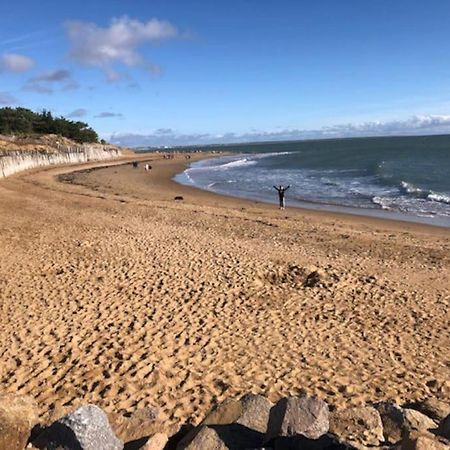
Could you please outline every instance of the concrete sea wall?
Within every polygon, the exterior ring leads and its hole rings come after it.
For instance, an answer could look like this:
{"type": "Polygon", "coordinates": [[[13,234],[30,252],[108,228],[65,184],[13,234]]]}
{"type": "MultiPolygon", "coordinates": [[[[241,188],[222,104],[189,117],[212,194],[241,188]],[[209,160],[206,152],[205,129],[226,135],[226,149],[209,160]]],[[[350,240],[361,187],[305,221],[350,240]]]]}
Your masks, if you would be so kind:
{"type": "Polygon", "coordinates": [[[112,159],[120,157],[121,153],[120,149],[115,147],[98,145],[84,145],[82,146],[62,146],[56,152],[33,151],[7,151],[0,154],[0,179],[22,171],[39,167],[46,166],[66,164],[82,163],[86,162],[112,159]]]}

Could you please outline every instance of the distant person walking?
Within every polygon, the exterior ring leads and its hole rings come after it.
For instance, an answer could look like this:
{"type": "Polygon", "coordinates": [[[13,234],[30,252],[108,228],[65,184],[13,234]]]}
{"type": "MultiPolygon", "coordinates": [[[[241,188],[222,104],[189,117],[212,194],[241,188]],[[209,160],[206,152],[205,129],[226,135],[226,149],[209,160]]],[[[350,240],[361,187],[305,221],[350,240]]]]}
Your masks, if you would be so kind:
{"type": "Polygon", "coordinates": [[[286,186],[288,187],[284,187],[281,185],[277,186],[273,186],[275,190],[276,189],[277,190],[279,198],[279,205],[280,209],[284,210],[285,208],[285,193],[290,187],[290,185],[286,186]]]}

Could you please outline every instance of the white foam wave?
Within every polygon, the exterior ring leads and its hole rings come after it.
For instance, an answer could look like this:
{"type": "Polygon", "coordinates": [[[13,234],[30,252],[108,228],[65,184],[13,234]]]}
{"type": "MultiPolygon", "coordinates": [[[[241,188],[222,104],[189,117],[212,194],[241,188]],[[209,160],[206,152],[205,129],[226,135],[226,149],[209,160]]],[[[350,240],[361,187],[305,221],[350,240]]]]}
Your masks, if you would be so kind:
{"type": "Polygon", "coordinates": [[[247,166],[256,164],[258,162],[247,158],[243,158],[238,160],[237,160],[226,163],[221,165],[209,167],[208,169],[213,169],[217,170],[226,169],[237,167],[247,166]]]}
{"type": "Polygon", "coordinates": [[[402,180],[401,185],[404,191],[409,194],[415,195],[420,197],[425,196],[427,195],[427,191],[424,190],[417,187],[410,183],[403,181],[402,180]]]}
{"type": "Polygon", "coordinates": [[[430,200],[433,201],[450,205],[450,196],[442,194],[432,192],[426,197],[430,200]]]}
{"type": "Polygon", "coordinates": [[[435,191],[421,189],[416,187],[410,183],[402,181],[401,184],[403,189],[409,194],[419,198],[435,202],[442,203],[450,205],[450,196],[446,194],[434,192],[435,191]]]}
{"type": "Polygon", "coordinates": [[[373,203],[379,206],[384,210],[391,210],[390,203],[389,199],[388,199],[381,197],[375,196],[371,199],[373,203]]]}

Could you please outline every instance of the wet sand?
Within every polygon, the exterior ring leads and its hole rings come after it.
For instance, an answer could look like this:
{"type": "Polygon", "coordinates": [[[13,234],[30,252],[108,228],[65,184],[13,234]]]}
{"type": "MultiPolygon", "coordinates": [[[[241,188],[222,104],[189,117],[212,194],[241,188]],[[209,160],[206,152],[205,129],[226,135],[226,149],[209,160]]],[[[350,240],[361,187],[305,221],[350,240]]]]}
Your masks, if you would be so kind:
{"type": "Polygon", "coordinates": [[[67,174],[75,168],[53,168],[14,176],[0,182],[0,379],[2,391],[34,395],[44,412],[52,409],[55,414],[90,401],[112,412],[131,412],[136,408],[154,404],[173,425],[200,418],[212,405],[228,397],[249,392],[266,394],[271,400],[304,392],[317,395],[336,407],[385,399],[403,403],[432,395],[444,399],[450,395],[449,321],[450,283],[450,229],[322,212],[288,209],[280,212],[275,206],[213,194],[173,183],[170,178],[185,167],[186,159],[165,160],[150,154],[151,172],[125,165],[67,174]]]}

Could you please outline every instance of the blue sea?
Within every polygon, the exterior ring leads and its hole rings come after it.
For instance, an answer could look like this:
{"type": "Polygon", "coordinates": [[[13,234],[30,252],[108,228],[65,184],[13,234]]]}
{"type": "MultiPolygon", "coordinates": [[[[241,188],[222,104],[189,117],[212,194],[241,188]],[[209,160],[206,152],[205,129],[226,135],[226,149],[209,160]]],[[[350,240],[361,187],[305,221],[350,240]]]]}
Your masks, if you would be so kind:
{"type": "Polygon", "coordinates": [[[450,136],[426,136],[422,137],[403,137],[363,138],[231,145],[215,148],[231,154],[222,157],[195,162],[183,173],[174,178],[178,182],[218,193],[273,203],[277,203],[277,194],[272,185],[291,185],[286,194],[287,205],[317,209],[326,209],[364,215],[385,217],[450,227],[450,136]]]}

